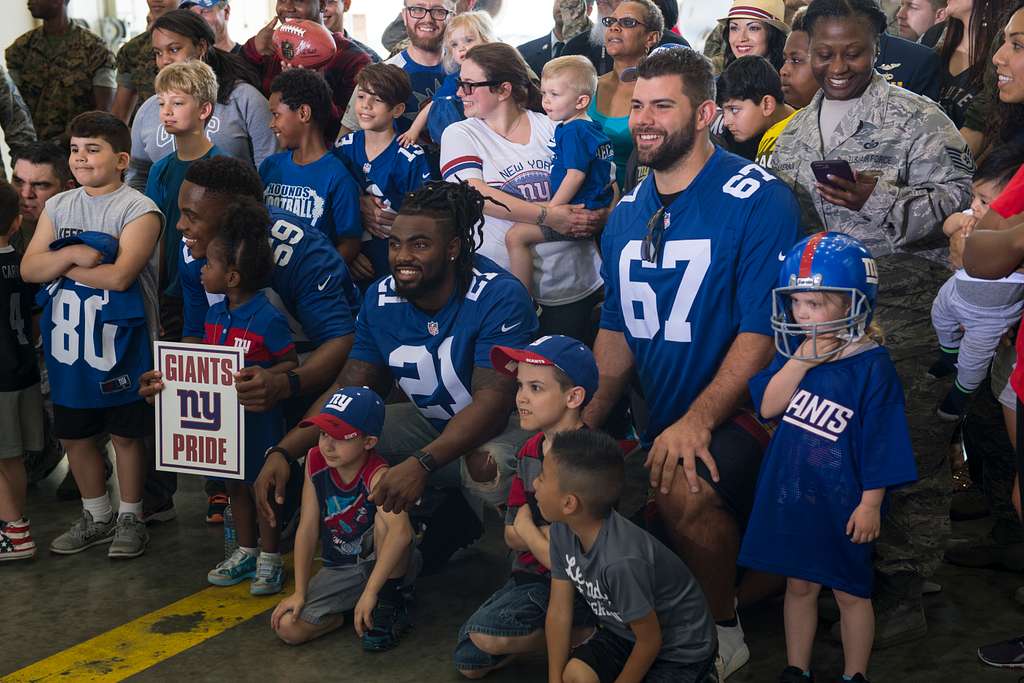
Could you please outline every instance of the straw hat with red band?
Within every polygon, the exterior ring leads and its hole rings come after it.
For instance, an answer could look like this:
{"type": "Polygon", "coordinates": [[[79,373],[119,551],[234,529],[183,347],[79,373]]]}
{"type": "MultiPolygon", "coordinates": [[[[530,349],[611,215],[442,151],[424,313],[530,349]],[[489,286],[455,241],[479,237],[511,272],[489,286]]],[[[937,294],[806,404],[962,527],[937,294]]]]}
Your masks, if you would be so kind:
{"type": "Polygon", "coordinates": [[[784,0],[735,0],[730,8],[728,15],[718,21],[726,22],[736,19],[757,20],[772,26],[787,34],[791,30],[784,20],[785,14],[785,7],[784,0]]]}
{"type": "Polygon", "coordinates": [[[335,393],[327,402],[319,414],[300,423],[300,427],[316,426],[334,439],[348,440],[362,436],[379,436],[383,427],[385,415],[384,403],[376,393],[365,387],[346,387],[335,393]]]}

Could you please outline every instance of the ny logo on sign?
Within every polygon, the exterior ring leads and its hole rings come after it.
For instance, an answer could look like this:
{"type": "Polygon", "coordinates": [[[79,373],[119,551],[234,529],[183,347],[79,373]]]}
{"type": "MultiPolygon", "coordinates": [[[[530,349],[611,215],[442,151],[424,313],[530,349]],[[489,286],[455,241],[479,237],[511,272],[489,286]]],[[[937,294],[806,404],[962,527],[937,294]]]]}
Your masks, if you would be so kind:
{"type": "Polygon", "coordinates": [[[195,390],[178,389],[177,393],[180,401],[181,427],[185,429],[191,429],[209,431],[219,431],[222,425],[221,408],[221,397],[219,393],[195,390]]]}

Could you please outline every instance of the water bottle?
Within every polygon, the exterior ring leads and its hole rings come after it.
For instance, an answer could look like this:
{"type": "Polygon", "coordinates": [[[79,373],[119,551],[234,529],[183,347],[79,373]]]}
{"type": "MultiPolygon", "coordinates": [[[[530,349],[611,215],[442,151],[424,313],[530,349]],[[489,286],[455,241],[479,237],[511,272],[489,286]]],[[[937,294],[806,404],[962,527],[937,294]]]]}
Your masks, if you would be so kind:
{"type": "Polygon", "coordinates": [[[223,525],[224,533],[224,556],[226,560],[233,554],[238,547],[237,535],[233,517],[232,509],[230,504],[225,507],[223,515],[224,519],[223,525]]]}

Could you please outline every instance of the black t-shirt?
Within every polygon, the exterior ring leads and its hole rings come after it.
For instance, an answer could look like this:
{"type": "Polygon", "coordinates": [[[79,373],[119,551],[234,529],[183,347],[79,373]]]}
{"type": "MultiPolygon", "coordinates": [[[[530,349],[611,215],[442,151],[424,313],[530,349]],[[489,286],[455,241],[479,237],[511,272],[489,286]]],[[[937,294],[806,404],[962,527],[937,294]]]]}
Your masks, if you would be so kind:
{"type": "Polygon", "coordinates": [[[970,70],[966,69],[957,75],[951,75],[947,69],[943,68],[940,72],[940,92],[938,102],[958,129],[964,126],[968,109],[977,93],[975,88],[971,87],[969,76],[970,70]]]}
{"type": "Polygon", "coordinates": [[[34,343],[32,319],[34,308],[35,287],[23,282],[20,275],[21,256],[10,246],[0,248],[0,392],[20,391],[40,382],[34,343]]]}

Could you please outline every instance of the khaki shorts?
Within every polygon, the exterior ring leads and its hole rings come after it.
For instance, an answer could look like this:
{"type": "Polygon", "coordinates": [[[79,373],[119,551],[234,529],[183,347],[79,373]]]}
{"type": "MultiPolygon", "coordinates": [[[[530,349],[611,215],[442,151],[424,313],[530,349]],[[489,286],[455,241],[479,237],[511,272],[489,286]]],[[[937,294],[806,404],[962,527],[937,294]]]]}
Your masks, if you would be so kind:
{"type": "Polygon", "coordinates": [[[22,456],[28,451],[42,451],[44,446],[44,406],[39,383],[23,390],[8,392],[0,392],[0,459],[8,459],[22,456]]]}

